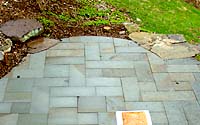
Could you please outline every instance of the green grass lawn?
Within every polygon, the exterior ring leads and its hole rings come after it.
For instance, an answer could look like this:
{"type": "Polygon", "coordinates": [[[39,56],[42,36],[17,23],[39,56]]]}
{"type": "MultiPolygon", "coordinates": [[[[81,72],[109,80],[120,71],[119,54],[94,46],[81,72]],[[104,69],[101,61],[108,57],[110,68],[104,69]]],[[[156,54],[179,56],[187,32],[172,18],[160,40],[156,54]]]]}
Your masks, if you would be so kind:
{"type": "Polygon", "coordinates": [[[200,10],[199,10],[188,4],[183,1],[185,0],[164,0],[166,1],[160,0],[104,0],[107,2],[118,8],[123,9],[125,9],[128,14],[135,20],[138,18],[142,21],[141,22],[137,22],[143,30],[147,31],[152,32],[167,34],[184,34],[185,38],[190,42],[200,43],[200,10]]]}

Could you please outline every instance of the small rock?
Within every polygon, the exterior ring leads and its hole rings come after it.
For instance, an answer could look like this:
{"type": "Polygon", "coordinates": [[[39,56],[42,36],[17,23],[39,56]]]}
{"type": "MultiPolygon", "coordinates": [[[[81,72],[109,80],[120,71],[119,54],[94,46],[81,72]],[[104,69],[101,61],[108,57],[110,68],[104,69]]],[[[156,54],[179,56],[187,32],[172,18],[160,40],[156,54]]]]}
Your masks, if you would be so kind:
{"type": "Polygon", "coordinates": [[[106,30],[110,30],[112,28],[108,26],[104,26],[105,31],[106,30]]]}
{"type": "Polygon", "coordinates": [[[5,52],[10,52],[11,50],[12,45],[12,41],[8,38],[6,38],[6,37],[1,31],[0,34],[0,51],[5,52]]]}
{"type": "Polygon", "coordinates": [[[141,22],[141,19],[137,18],[136,19],[137,22],[141,22]]]}
{"type": "Polygon", "coordinates": [[[140,30],[138,25],[133,23],[123,23],[123,24],[129,33],[136,32],[138,32],[140,30]]]}
{"type": "Polygon", "coordinates": [[[101,2],[101,3],[96,5],[96,8],[99,10],[108,10],[108,8],[105,2],[101,2]]]}
{"type": "Polygon", "coordinates": [[[0,60],[1,62],[4,58],[4,52],[0,51],[0,60]]]}
{"type": "Polygon", "coordinates": [[[45,38],[37,38],[33,40],[27,42],[28,49],[28,53],[32,54],[35,53],[43,51],[48,49],[54,46],[60,42],[60,40],[45,38]]]}
{"type": "Polygon", "coordinates": [[[167,35],[169,39],[176,40],[178,44],[179,43],[186,42],[186,40],[182,34],[169,34],[167,35]]]}
{"type": "Polygon", "coordinates": [[[126,31],[120,31],[119,34],[122,35],[126,34],[126,31]]]}
{"type": "Polygon", "coordinates": [[[0,31],[8,37],[12,39],[14,41],[19,41],[24,42],[31,38],[32,37],[38,36],[39,35],[43,32],[43,28],[42,24],[37,21],[38,20],[32,19],[19,19],[17,20],[13,20],[9,21],[4,24],[1,25],[0,30],[0,31]]]}

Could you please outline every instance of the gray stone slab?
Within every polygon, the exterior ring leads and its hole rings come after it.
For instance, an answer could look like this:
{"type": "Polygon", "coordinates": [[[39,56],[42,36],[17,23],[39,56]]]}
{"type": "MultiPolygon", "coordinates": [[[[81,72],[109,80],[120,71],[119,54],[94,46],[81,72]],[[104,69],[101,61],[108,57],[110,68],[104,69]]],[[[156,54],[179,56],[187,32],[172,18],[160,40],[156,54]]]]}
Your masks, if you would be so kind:
{"type": "Polygon", "coordinates": [[[189,125],[195,125],[199,123],[200,121],[199,117],[200,119],[200,108],[199,104],[195,103],[187,103],[183,105],[184,110],[186,117],[186,118],[188,121],[189,125]]]}
{"type": "Polygon", "coordinates": [[[35,83],[34,81],[34,86],[49,86],[47,87],[56,86],[68,86],[69,82],[68,78],[38,78],[34,79],[35,83]]]}
{"type": "Polygon", "coordinates": [[[30,68],[29,64],[30,66],[30,56],[32,55],[27,55],[27,56],[23,58],[22,62],[18,63],[20,64],[15,67],[17,69],[26,69],[30,68]]]}
{"type": "Polygon", "coordinates": [[[30,56],[29,67],[31,69],[44,69],[45,61],[46,51],[44,51],[37,53],[33,54],[30,56]]]}
{"type": "Polygon", "coordinates": [[[198,80],[196,83],[195,81],[192,85],[193,90],[197,99],[197,100],[199,103],[200,105],[200,84],[198,80]]]}
{"type": "Polygon", "coordinates": [[[186,72],[190,73],[195,72],[200,72],[200,70],[197,65],[168,65],[167,68],[168,72],[186,72]]]}
{"type": "Polygon", "coordinates": [[[183,81],[184,82],[181,81],[179,82],[174,82],[173,87],[175,91],[192,91],[193,90],[192,87],[192,83],[191,82],[187,82],[183,81]]]}
{"type": "Polygon", "coordinates": [[[158,90],[163,91],[174,90],[174,84],[177,84],[173,82],[172,82],[171,78],[169,74],[170,73],[155,73],[153,74],[156,84],[158,90]]]}
{"type": "Polygon", "coordinates": [[[87,83],[87,86],[121,86],[120,78],[108,78],[101,77],[97,78],[88,78],[86,79],[87,83]]]}
{"type": "Polygon", "coordinates": [[[47,77],[68,77],[69,75],[69,66],[67,65],[45,65],[44,76],[47,77]]]}
{"type": "Polygon", "coordinates": [[[30,103],[26,103],[25,101],[25,103],[21,102],[16,102],[12,104],[11,113],[29,113],[31,104],[30,103]]]}
{"type": "Polygon", "coordinates": [[[185,58],[181,59],[176,59],[166,60],[166,63],[169,65],[196,65],[200,64],[199,60],[198,62],[195,58],[185,58]]]}
{"type": "Polygon", "coordinates": [[[86,60],[90,61],[89,60],[91,61],[92,60],[100,60],[100,51],[99,44],[97,43],[95,44],[89,44],[85,46],[85,56],[86,60]]]}
{"type": "Polygon", "coordinates": [[[69,40],[69,42],[74,42],[72,43],[77,42],[84,42],[80,39],[83,37],[77,36],[73,37],[70,37],[67,41],[69,40]]]}
{"type": "Polygon", "coordinates": [[[37,87],[33,87],[32,97],[32,101],[30,111],[30,113],[46,113],[44,114],[48,113],[49,107],[48,109],[49,105],[49,88],[44,86],[35,86],[37,87]]]}
{"type": "Polygon", "coordinates": [[[153,113],[150,113],[153,125],[155,124],[160,125],[164,124],[168,124],[168,120],[166,114],[163,112],[157,112],[153,113]]]}
{"type": "Polygon", "coordinates": [[[22,69],[16,70],[14,67],[12,74],[12,78],[18,78],[16,77],[25,78],[42,78],[44,75],[44,69],[22,69]]]}
{"type": "Polygon", "coordinates": [[[138,82],[139,87],[141,92],[144,91],[144,92],[147,91],[147,92],[150,91],[154,92],[157,91],[157,88],[154,82],[138,82]]]}
{"type": "Polygon", "coordinates": [[[125,110],[125,107],[124,98],[120,96],[114,96],[112,97],[111,95],[110,97],[106,97],[107,108],[107,112],[112,112],[121,111],[125,110]]]}
{"type": "Polygon", "coordinates": [[[169,124],[184,125],[188,125],[188,123],[183,110],[179,105],[178,103],[170,102],[164,102],[164,104],[167,116],[169,123],[169,124]]]}
{"type": "Polygon", "coordinates": [[[157,64],[152,62],[150,66],[151,66],[151,69],[153,73],[166,73],[167,71],[167,65],[165,64],[157,64]]]}
{"type": "Polygon", "coordinates": [[[200,81],[200,73],[194,73],[194,76],[197,81],[200,81]]]}
{"type": "Polygon", "coordinates": [[[99,125],[116,125],[117,123],[116,122],[116,118],[115,113],[98,113],[99,125]]]}
{"type": "Polygon", "coordinates": [[[108,53],[115,53],[115,51],[114,44],[112,43],[100,43],[100,50],[101,54],[108,53]]]}
{"type": "Polygon", "coordinates": [[[18,120],[17,125],[47,125],[47,114],[19,114],[19,116],[18,120]]]}
{"type": "Polygon", "coordinates": [[[54,50],[61,50],[64,49],[62,50],[66,49],[64,50],[69,49],[84,49],[84,44],[82,43],[71,43],[64,42],[60,43],[49,49],[54,50]]]}
{"type": "Polygon", "coordinates": [[[101,54],[101,60],[107,61],[105,60],[111,60],[116,61],[122,60],[126,61],[124,60],[129,61],[147,61],[148,59],[148,58],[145,53],[141,53],[137,52],[139,53],[124,53],[110,54],[101,54]]]}
{"type": "Polygon", "coordinates": [[[161,58],[155,54],[150,52],[148,53],[147,54],[150,64],[165,64],[165,61],[161,58]]]}
{"type": "Polygon", "coordinates": [[[137,77],[139,82],[150,82],[154,81],[150,67],[149,63],[146,61],[137,61],[139,62],[134,62],[134,64],[136,72],[137,77]]]}
{"type": "Polygon", "coordinates": [[[96,90],[97,96],[123,96],[122,87],[96,87],[96,90]]]}
{"type": "Polygon", "coordinates": [[[80,98],[79,96],[78,103],[78,112],[106,112],[106,104],[105,97],[97,96],[86,96],[88,97],[81,96],[80,98]]]}
{"type": "Polygon", "coordinates": [[[69,86],[85,86],[85,80],[86,82],[85,77],[85,65],[70,65],[69,80],[69,86]]]}
{"type": "Polygon", "coordinates": [[[46,64],[58,64],[62,65],[77,64],[84,64],[85,62],[85,61],[84,57],[47,57],[46,60],[46,64]]]}
{"type": "Polygon", "coordinates": [[[50,125],[58,125],[63,124],[61,125],[68,124],[66,125],[71,124],[78,124],[78,118],[77,109],[75,108],[52,108],[49,110],[48,123],[50,125]]]}
{"type": "MultiPolygon", "coordinates": [[[[81,42],[85,43],[90,42],[105,42],[105,43],[109,42],[113,42],[113,38],[111,37],[96,36],[80,36],[82,37],[79,36],[77,37],[71,37],[69,38],[69,42],[74,42],[72,43],[77,42],[81,42]]],[[[63,39],[65,40],[66,43],[68,40],[63,39]]]]}
{"type": "Polygon", "coordinates": [[[103,69],[86,69],[86,77],[90,78],[91,77],[103,77],[102,70],[103,69]]]}
{"type": "Polygon", "coordinates": [[[27,79],[19,78],[21,79],[14,78],[16,79],[10,79],[8,80],[7,89],[8,92],[31,92],[32,91],[32,87],[34,83],[34,79],[27,79]]]}
{"type": "Polygon", "coordinates": [[[17,125],[18,118],[18,114],[8,114],[0,116],[0,125],[17,125]]]}
{"type": "Polygon", "coordinates": [[[0,113],[10,113],[11,109],[12,103],[0,103],[0,113]]]}
{"type": "Polygon", "coordinates": [[[66,43],[70,42],[70,38],[63,38],[62,37],[61,42],[66,43]]]}
{"type": "Polygon", "coordinates": [[[8,80],[8,78],[3,78],[1,79],[0,80],[0,102],[3,101],[6,88],[8,80]]]}
{"type": "Polygon", "coordinates": [[[5,94],[4,101],[7,102],[31,102],[32,94],[31,92],[6,92],[5,94]]]}
{"type": "Polygon", "coordinates": [[[131,47],[116,47],[116,53],[133,53],[138,52],[145,53],[149,52],[147,50],[141,47],[136,47],[138,46],[134,47],[135,46],[131,47]]]}
{"type": "Polygon", "coordinates": [[[126,110],[149,110],[151,112],[164,112],[165,110],[162,102],[128,102],[124,103],[126,104],[126,110]]]}
{"type": "Polygon", "coordinates": [[[170,77],[172,81],[188,81],[192,82],[195,81],[194,75],[191,73],[169,73],[170,77]]]}
{"type": "Polygon", "coordinates": [[[73,49],[75,50],[48,50],[46,56],[49,57],[80,57],[84,56],[84,50],[83,49],[77,50],[73,49]]]}
{"type": "Polygon", "coordinates": [[[175,100],[179,101],[183,100],[188,101],[192,101],[196,100],[194,93],[191,91],[161,91],[163,92],[159,91],[161,92],[142,92],[142,95],[143,101],[175,101],[175,100]]]}
{"type": "Polygon", "coordinates": [[[140,93],[139,86],[137,82],[137,79],[133,77],[134,78],[123,78],[121,79],[122,81],[123,90],[125,101],[139,101],[140,99],[140,93]]]}
{"type": "Polygon", "coordinates": [[[78,116],[78,122],[80,125],[84,124],[84,125],[88,124],[86,125],[93,124],[98,124],[98,122],[97,113],[79,113],[78,116]]]}
{"type": "Polygon", "coordinates": [[[86,64],[86,68],[134,68],[133,62],[131,61],[87,61],[86,64]]]}
{"type": "Polygon", "coordinates": [[[77,97],[51,97],[50,100],[50,105],[48,106],[53,107],[77,107],[77,97]]]}
{"type": "MultiPolygon", "coordinates": [[[[85,42],[83,43],[88,42],[92,42],[105,43],[109,43],[107,42],[111,43],[110,42],[112,43],[113,42],[113,38],[111,37],[97,36],[84,36],[82,37],[81,38],[81,42],[85,42]]],[[[71,39],[70,38],[70,40],[71,40],[71,39]]]]}
{"type": "Polygon", "coordinates": [[[134,69],[130,68],[131,69],[104,69],[102,70],[104,78],[105,77],[136,77],[136,74],[134,69]]]}
{"type": "Polygon", "coordinates": [[[139,46],[137,44],[130,40],[123,39],[117,38],[112,39],[114,40],[114,45],[117,47],[126,47],[130,45],[131,44],[133,46],[139,46]]]}
{"type": "Polygon", "coordinates": [[[95,90],[95,88],[93,87],[55,87],[51,88],[51,96],[94,96],[96,95],[95,90]]]}

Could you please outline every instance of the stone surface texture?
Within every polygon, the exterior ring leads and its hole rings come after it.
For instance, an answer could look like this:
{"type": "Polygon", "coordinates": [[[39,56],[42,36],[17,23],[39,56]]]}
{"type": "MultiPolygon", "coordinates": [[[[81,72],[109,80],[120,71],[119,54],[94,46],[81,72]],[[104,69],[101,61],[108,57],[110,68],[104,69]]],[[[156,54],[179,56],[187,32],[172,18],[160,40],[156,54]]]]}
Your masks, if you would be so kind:
{"type": "Polygon", "coordinates": [[[28,49],[28,53],[32,53],[31,54],[43,51],[48,49],[54,46],[60,42],[59,40],[46,38],[37,38],[32,40],[28,42],[27,43],[28,49]]]}
{"type": "Polygon", "coordinates": [[[186,58],[195,56],[195,55],[200,53],[199,48],[198,46],[192,45],[188,43],[186,43],[186,41],[183,35],[175,34],[164,35],[162,34],[154,34],[143,32],[134,32],[130,34],[129,37],[130,38],[141,46],[148,50],[149,50],[164,59],[171,59],[186,58]]]}
{"type": "Polygon", "coordinates": [[[60,43],[50,49],[27,56],[26,60],[12,70],[11,73],[0,80],[0,125],[116,125],[115,111],[122,110],[149,110],[152,118],[153,125],[199,125],[200,121],[200,81],[199,77],[200,71],[200,63],[192,58],[164,60],[149,51],[145,50],[136,44],[130,44],[131,40],[126,40],[107,37],[82,36],[84,37],[72,37],[62,39],[60,43]]]}
{"type": "Polygon", "coordinates": [[[43,32],[43,28],[42,24],[37,21],[38,20],[32,19],[20,19],[16,20],[12,20],[5,23],[0,26],[0,31],[2,32],[8,37],[12,38],[14,40],[20,40],[21,42],[25,42],[27,40],[31,37],[36,36],[42,33],[43,32]]]}

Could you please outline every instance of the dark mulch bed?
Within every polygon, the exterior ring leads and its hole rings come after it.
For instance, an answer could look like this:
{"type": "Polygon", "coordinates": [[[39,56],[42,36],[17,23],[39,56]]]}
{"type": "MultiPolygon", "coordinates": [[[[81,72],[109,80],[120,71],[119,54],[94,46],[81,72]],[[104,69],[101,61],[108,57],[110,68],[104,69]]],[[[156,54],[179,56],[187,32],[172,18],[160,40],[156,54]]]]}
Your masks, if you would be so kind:
{"type": "MultiPolygon", "coordinates": [[[[122,24],[118,25],[107,25],[112,28],[109,30],[104,30],[104,26],[103,25],[99,26],[82,26],[79,24],[83,22],[80,22],[72,23],[60,20],[47,15],[44,15],[40,9],[40,7],[36,2],[36,0],[0,0],[0,25],[6,22],[6,21],[19,19],[24,18],[33,18],[37,19],[41,17],[45,17],[50,19],[54,21],[55,25],[49,28],[46,28],[44,34],[42,35],[52,38],[58,39],[66,37],[77,36],[89,35],[100,36],[109,36],[121,38],[128,38],[128,34],[120,35],[119,32],[125,30],[124,26],[122,24]]],[[[16,42],[12,48],[12,52],[6,53],[4,61],[0,61],[0,78],[6,75],[14,66],[18,65],[27,54],[27,48],[26,44],[21,44],[23,43],[16,42]]],[[[46,11],[51,11],[58,14],[66,11],[72,16],[77,16],[72,13],[82,6],[81,3],[77,3],[76,0],[50,0],[46,3],[45,10],[46,11]]]]}

